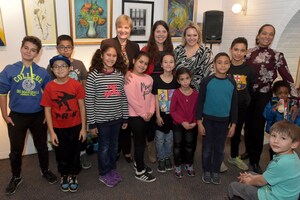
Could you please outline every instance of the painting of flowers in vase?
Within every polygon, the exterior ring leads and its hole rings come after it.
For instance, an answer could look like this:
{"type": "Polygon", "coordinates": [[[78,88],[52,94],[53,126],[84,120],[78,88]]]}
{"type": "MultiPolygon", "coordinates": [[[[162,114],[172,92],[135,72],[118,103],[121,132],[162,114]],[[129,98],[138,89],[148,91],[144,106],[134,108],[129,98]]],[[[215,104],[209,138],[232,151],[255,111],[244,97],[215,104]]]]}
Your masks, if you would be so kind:
{"type": "Polygon", "coordinates": [[[110,37],[111,30],[111,0],[70,0],[71,27],[72,36],[76,44],[89,44],[100,43],[100,41],[109,37],[110,37]]]}

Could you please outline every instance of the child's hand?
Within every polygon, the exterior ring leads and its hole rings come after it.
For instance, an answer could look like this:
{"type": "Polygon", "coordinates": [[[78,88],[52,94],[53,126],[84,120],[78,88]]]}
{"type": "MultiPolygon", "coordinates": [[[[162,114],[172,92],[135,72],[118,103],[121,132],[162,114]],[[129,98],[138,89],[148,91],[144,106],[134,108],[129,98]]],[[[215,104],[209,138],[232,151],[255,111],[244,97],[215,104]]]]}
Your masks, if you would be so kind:
{"type": "Polygon", "coordinates": [[[164,125],[163,119],[161,117],[157,117],[156,120],[157,125],[161,127],[164,125]]]}
{"type": "Polygon", "coordinates": [[[128,70],[125,75],[125,84],[129,84],[130,82],[130,80],[132,77],[131,71],[128,70]]]}
{"type": "Polygon", "coordinates": [[[78,141],[79,140],[81,140],[81,142],[84,142],[86,139],[86,134],[87,134],[85,129],[81,129],[79,137],[78,141]]]}
{"type": "Polygon", "coordinates": [[[55,133],[51,133],[53,134],[50,134],[51,141],[54,146],[58,146],[59,144],[59,142],[56,134],[55,133]]]}
{"type": "Polygon", "coordinates": [[[8,116],[4,118],[5,117],[3,117],[5,121],[7,124],[12,124],[10,125],[15,126],[14,122],[12,121],[11,117],[8,116]]]}
{"type": "Polygon", "coordinates": [[[191,129],[190,128],[190,124],[187,122],[182,122],[181,125],[187,130],[191,129]]]}
{"type": "Polygon", "coordinates": [[[128,123],[123,123],[121,128],[124,129],[126,129],[128,125],[128,123]]]}
{"type": "Polygon", "coordinates": [[[197,125],[194,121],[194,123],[190,123],[190,128],[192,129],[197,125]]]}
{"type": "Polygon", "coordinates": [[[199,120],[197,124],[198,124],[198,134],[199,134],[203,136],[205,136],[205,129],[202,123],[203,122],[199,122],[199,120]]]}
{"type": "Polygon", "coordinates": [[[227,137],[231,138],[233,136],[235,132],[236,124],[232,124],[228,132],[228,133],[227,137]]]}
{"type": "Polygon", "coordinates": [[[98,132],[98,129],[96,128],[92,128],[94,129],[90,129],[89,131],[92,135],[97,136],[98,132]]]}

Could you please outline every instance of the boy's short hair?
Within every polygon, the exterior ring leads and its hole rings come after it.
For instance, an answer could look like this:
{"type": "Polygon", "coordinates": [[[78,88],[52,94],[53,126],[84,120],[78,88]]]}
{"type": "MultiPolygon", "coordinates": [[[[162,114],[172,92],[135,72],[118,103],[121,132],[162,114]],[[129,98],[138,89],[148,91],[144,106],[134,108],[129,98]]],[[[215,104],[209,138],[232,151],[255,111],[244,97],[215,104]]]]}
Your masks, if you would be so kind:
{"type": "Polygon", "coordinates": [[[241,43],[245,45],[247,50],[248,47],[248,43],[246,38],[244,37],[240,37],[236,38],[232,41],[231,46],[231,50],[235,44],[237,44],[241,43]]]}
{"type": "Polygon", "coordinates": [[[270,135],[272,132],[276,132],[276,133],[285,135],[291,138],[293,142],[299,141],[300,139],[300,128],[295,124],[293,124],[286,120],[282,120],[282,121],[277,122],[272,126],[270,130],[270,135]]]}
{"type": "Polygon", "coordinates": [[[37,53],[39,53],[42,47],[42,43],[40,39],[38,37],[34,36],[25,36],[22,41],[22,43],[21,47],[22,47],[24,46],[26,42],[30,42],[37,46],[37,53]]]}
{"type": "Polygon", "coordinates": [[[61,55],[56,55],[58,56],[53,56],[55,57],[51,58],[49,62],[51,67],[52,68],[55,61],[61,60],[65,62],[70,68],[71,64],[70,60],[66,57],[61,55]]]}
{"type": "Polygon", "coordinates": [[[71,36],[67,35],[61,35],[57,38],[56,45],[59,46],[60,42],[63,41],[70,41],[73,47],[74,45],[73,38],[71,36]]]}
{"type": "Polygon", "coordinates": [[[291,87],[289,83],[287,81],[283,80],[278,80],[280,81],[276,81],[273,86],[273,91],[276,95],[277,90],[281,87],[285,87],[288,88],[289,94],[291,91],[291,87]]]}

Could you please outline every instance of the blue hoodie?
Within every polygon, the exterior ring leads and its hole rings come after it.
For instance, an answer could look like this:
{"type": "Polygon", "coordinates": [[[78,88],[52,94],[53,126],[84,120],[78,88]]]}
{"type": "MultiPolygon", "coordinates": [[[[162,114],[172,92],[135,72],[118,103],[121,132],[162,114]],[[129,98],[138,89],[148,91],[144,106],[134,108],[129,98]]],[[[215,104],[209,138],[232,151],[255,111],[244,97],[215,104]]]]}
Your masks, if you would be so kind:
{"type": "Polygon", "coordinates": [[[51,79],[51,78],[47,71],[43,68],[32,62],[32,66],[26,68],[21,61],[18,62],[11,65],[7,65],[4,70],[0,74],[0,94],[1,96],[9,94],[9,106],[10,110],[15,112],[22,113],[34,113],[42,111],[43,109],[40,105],[40,101],[42,97],[42,92],[47,84],[51,79]]]}

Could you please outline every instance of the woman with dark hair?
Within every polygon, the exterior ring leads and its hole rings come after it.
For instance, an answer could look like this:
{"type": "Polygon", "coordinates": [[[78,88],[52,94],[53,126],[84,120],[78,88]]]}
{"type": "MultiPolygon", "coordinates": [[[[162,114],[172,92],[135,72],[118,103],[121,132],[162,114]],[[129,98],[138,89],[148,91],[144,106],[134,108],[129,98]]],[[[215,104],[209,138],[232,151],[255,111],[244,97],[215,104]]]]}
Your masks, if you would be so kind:
{"type": "MultiPolygon", "coordinates": [[[[169,27],[165,21],[160,20],[155,22],[152,28],[150,36],[147,45],[140,50],[147,52],[150,56],[150,61],[148,65],[148,67],[145,73],[152,76],[158,75],[163,73],[163,70],[161,66],[161,56],[166,53],[173,53],[173,45],[171,40],[171,36],[169,31],[169,27]]],[[[154,140],[155,132],[155,115],[151,120],[151,127],[149,132],[147,136],[148,144],[147,148],[148,146],[149,161],[154,163],[155,161],[156,163],[156,152],[154,140]]]]}
{"type": "MultiPolygon", "coordinates": [[[[270,46],[275,36],[275,29],[273,25],[265,24],[259,29],[256,39],[256,47],[249,49],[246,58],[247,65],[254,67],[256,75],[256,80],[253,86],[253,92],[251,96],[251,100],[247,114],[245,126],[245,135],[246,153],[241,156],[242,159],[249,157],[251,166],[256,173],[262,173],[259,163],[263,147],[265,120],[263,116],[263,112],[266,105],[272,96],[272,85],[278,74],[279,73],[283,80],[287,81],[292,86],[291,95],[297,98],[297,93],[294,86],[294,81],[290,73],[285,59],[283,53],[277,51],[270,48],[270,46]]],[[[293,113],[294,120],[298,113],[297,106],[291,109],[293,113]]]]}

